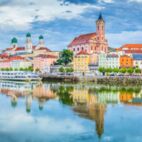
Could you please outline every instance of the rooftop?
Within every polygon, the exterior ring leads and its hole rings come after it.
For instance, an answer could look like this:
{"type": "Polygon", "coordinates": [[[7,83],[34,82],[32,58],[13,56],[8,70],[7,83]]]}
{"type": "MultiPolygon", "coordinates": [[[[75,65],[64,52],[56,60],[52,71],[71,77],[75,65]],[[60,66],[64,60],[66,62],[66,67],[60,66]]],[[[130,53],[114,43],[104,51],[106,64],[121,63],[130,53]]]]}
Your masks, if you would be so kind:
{"type": "Polygon", "coordinates": [[[86,52],[88,51],[83,50],[81,51],[76,55],[90,55],[86,52]]]}
{"type": "Polygon", "coordinates": [[[74,38],[72,42],[68,45],[68,47],[77,45],[82,44],[88,43],[92,38],[92,37],[96,37],[96,33],[90,33],[86,34],[83,34],[79,36],[74,38]]]}

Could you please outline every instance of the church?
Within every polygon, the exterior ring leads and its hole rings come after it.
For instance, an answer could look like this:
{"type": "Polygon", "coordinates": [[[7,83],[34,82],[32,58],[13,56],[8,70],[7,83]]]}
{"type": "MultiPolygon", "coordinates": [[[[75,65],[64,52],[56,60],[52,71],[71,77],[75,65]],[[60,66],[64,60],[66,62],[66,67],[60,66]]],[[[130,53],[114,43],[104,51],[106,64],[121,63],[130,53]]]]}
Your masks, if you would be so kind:
{"type": "Polygon", "coordinates": [[[107,53],[108,51],[108,41],[106,40],[105,33],[105,22],[103,18],[102,14],[100,14],[96,22],[96,32],[92,33],[91,33],[80,35],[79,36],[74,38],[72,42],[68,45],[68,49],[72,51],[73,51],[74,55],[78,54],[79,52],[84,51],[89,54],[97,53],[101,53],[102,52],[107,53]]]}

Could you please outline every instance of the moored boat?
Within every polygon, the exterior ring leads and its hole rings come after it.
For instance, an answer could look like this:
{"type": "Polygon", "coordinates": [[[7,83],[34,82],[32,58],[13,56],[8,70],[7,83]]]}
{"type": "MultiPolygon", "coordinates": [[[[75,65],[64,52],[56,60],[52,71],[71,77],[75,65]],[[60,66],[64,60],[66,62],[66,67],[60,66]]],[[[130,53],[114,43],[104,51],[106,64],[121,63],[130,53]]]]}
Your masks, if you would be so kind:
{"type": "Polygon", "coordinates": [[[37,73],[26,71],[0,71],[0,80],[9,80],[24,81],[40,81],[41,79],[41,78],[37,73]]]}

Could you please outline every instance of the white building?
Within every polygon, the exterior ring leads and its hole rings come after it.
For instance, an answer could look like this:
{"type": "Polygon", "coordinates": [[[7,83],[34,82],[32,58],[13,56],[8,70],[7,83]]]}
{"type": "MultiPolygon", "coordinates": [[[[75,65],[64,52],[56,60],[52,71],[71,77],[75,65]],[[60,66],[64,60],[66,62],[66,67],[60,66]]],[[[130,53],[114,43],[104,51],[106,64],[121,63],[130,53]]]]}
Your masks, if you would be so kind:
{"type": "Polygon", "coordinates": [[[118,55],[113,53],[111,54],[110,54],[103,53],[99,54],[99,67],[110,68],[119,68],[120,67],[119,56],[118,55]]]}
{"type": "Polygon", "coordinates": [[[142,69],[142,54],[133,54],[132,57],[133,57],[133,61],[134,67],[138,67],[138,68],[142,69]]]}

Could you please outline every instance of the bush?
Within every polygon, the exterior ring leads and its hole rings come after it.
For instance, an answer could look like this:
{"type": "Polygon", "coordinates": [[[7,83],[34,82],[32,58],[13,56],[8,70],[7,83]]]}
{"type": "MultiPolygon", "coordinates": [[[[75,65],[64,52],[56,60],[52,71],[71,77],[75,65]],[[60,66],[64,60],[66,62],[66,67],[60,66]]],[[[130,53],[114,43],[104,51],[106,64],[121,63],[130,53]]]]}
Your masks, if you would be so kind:
{"type": "Polygon", "coordinates": [[[60,69],[59,67],[59,72],[60,72],[64,73],[65,71],[65,70],[62,66],[60,69]]]}

